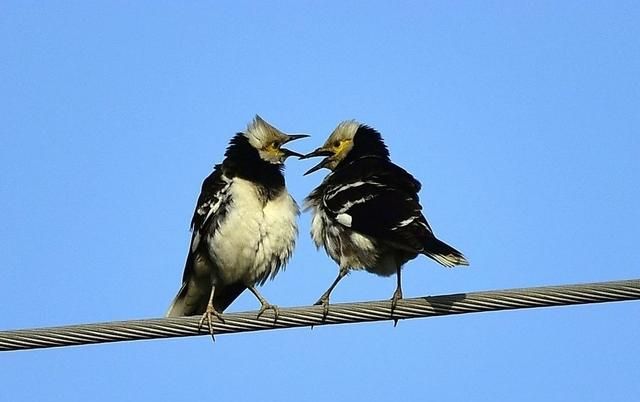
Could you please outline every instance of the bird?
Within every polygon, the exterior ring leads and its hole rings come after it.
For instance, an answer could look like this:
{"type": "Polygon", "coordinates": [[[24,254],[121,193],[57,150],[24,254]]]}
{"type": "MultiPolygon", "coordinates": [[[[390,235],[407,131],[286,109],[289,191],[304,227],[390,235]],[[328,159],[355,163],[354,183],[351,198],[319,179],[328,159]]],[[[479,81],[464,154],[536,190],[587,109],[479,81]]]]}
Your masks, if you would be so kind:
{"type": "Polygon", "coordinates": [[[324,306],[325,318],[328,312],[329,297],[336,286],[351,270],[364,270],[382,276],[397,275],[397,287],[391,299],[392,314],[402,296],[401,270],[404,264],[422,254],[445,267],[470,264],[462,253],[437,238],[423,214],[418,194],[422,184],[408,172],[391,161],[388,149],[378,131],[371,127],[353,120],[340,122],[322,146],[300,158],[325,157],[322,161],[310,168],[304,176],[326,167],[331,171],[315,189],[304,200],[304,210],[312,211],[311,236],[317,248],[323,247],[327,253],[339,266],[339,275],[315,304],[324,306]]]}
{"type": "Polygon", "coordinates": [[[304,155],[282,147],[291,141],[309,136],[305,134],[285,134],[256,115],[245,131],[235,134],[229,142],[222,163],[214,165],[213,171],[203,182],[191,223],[192,233],[182,279],[182,284],[167,313],[167,317],[189,316],[202,314],[199,329],[207,320],[209,332],[213,336],[213,316],[224,322],[222,312],[246,289],[252,292],[261,304],[258,317],[271,308],[277,321],[278,308],[267,301],[255,287],[275,277],[278,272],[285,267],[293,252],[298,234],[297,219],[300,213],[298,205],[286,188],[283,172],[285,160],[291,156],[300,157],[304,155]]]}

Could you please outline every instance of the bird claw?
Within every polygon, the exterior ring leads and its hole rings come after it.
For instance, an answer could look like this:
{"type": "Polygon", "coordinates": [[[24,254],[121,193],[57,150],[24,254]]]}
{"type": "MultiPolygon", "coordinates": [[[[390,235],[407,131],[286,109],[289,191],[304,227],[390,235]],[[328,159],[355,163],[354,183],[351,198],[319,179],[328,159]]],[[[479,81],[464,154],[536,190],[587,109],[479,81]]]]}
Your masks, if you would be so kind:
{"type": "Polygon", "coordinates": [[[221,313],[217,312],[212,306],[208,306],[205,312],[200,319],[198,327],[198,331],[202,331],[201,330],[206,319],[207,323],[208,329],[213,341],[215,342],[213,327],[213,316],[216,316],[220,322],[225,323],[225,321],[221,313]]]}
{"type": "Polygon", "coordinates": [[[274,312],[274,325],[275,325],[279,317],[279,309],[277,305],[273,305],[268,303],[262,303],[259,311],[256,318],[260,318],[265,311],[268,310],[273,310],[274,312]]]}
{"type": "MultiPolygon", "coordinates": [[[[399,301],[403,299],[402,291],[399,287],[394,293],[391,299],[391,315],[393,318],[394,312],[395,310],[399,301]]],[[[399,320],[398,318],[393,319],[394,323],[394,327],[396,327],[399,320]]]]}
{"type": "Polygon", "coordinates": [[[398,301],[403,299],[403,295],[401,290],[400,289],[396,289],[391,299],[391,310],[393,314],[393,312],[397,306],[398,301]]]}
{"type": "Polygon", "coordinates": [[[329,311],[329,297],[325,295],[324,295],[313,305],[322,305],[323,307],[323,312],[322,321],[325,321],[328,315],[329,311]]]}

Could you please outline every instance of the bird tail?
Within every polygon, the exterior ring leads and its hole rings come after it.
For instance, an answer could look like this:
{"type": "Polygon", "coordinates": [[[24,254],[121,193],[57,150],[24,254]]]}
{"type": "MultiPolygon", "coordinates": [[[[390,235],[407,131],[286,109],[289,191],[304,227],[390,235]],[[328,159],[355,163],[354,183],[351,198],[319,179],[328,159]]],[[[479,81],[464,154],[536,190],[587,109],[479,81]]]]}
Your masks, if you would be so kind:
{"type": "Polygon", "coordinates": [[[462,266],[468,266],[469,262],[468,261],[461,252],[434,237],[432,237],[428,242],[422,253],[445,267],[462,266]]]}
{"type": "MultiPolygon", "coordinates": [[[[173,317],[188,316],[202,314],[206,311],[208,300],[211,290],[211,286],[206,289],[190,289],[185,281],[171,304],[165,317],[173,317]]],[[[216,286],[212,302],[214,309],[221,313],[234,301],[235,301],[246,288],[243,282],[239,282],[227,285],[220,285],[216,286]]]]}
{"type": "Polygon", "coordinates": [[[172,302],[166,314],[166,317],[177,317],[187,315],[186,302],[187,288],[187,284],[188,283],[184,282],[181,287],[176,296],[172,302]]]}

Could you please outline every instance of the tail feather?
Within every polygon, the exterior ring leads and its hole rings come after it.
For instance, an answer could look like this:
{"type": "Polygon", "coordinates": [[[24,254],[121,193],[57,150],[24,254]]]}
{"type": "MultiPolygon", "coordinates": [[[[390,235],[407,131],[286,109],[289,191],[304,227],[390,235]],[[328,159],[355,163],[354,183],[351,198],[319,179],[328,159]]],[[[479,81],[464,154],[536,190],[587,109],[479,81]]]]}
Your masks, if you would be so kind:
{"type": "MultiPolygon", "coordinates": [[[[181,287],[166,313],[166,317],[176,317],[198,315],[205,313],[210,294],[211,288],[206,289],[191,287],[186,281],[181,287]]],[[[216,286],[212,303],[215,310],[222,313],[247,288],[243,283],[235,283],[224,286],[216,286]]]]}
{"type": "MultiPolygon", "coordinates": [[[[200,292],[196,295],[192,285],[191,288],[187,282],[184,281],[178,293],[172,302],[165,317],[177,317],[197,314],[200,309],[199,307],[204,303],[205,309],[207,302],[205,292],[200,292]]],[[[202,311],[204,314],[204,309],[202,311]]]]}
{"type": "Polygon", "coordinates": [[[183,283],[175,298],[173,300],[165,316],[168,317],[172,317],[183,316],[184,310],[185,310],[184,306],[184,302],[186,291],[186,283],[183,283]]]}
{"type": "Polygon", "coordinates": [[[427,243],[422,253],[445,267],[464,266],[468,266],[469,262],[461,252],[434,237],[427,243]]]}

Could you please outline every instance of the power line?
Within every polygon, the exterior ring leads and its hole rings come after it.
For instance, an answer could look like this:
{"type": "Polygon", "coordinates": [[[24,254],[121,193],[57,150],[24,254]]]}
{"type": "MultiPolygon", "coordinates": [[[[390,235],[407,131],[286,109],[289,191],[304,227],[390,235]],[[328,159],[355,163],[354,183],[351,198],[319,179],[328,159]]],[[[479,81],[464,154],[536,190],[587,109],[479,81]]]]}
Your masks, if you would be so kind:
{"type": "MultiPolygon", "coordinates": [[[[404,299],[399,302],[392,317],[390,313],[391,301],[378,301],[337,304],[330,305],[328,316],[324,320],[322,306],[280,308],[278,322],[273,322],[273,315],[266,314],[257,319],[256,312],[230,313],[224,314],[225,322],[215,321],[213,327],[216,335],[263,330],[350,323],[405,319],[504,310],[636,300],[640,299],[640,279],[619,281],[529,288],[466,293],[404,299]]],[[[199,317],[190,317],[149,319],[8,331],[0,331],[0,351],[6,351],[149,339],[191,336],[208,334],[207,328],[198,329],[199,317]]]]}

